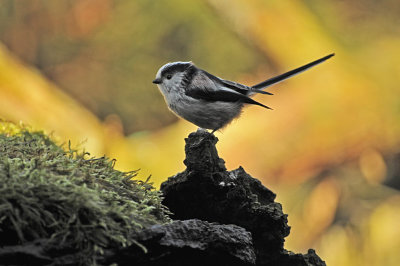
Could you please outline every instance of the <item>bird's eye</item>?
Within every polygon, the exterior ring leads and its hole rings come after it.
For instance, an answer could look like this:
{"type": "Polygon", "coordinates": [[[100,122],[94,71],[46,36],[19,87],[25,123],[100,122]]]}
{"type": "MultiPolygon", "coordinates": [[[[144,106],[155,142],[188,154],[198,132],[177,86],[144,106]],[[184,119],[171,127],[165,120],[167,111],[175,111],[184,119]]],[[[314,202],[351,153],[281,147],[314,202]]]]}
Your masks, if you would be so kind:
{"type": "Polygon", "coordinates": [[[169,74],[165,77],[169,80],[173,77],[171,76],[173,75],[169,74]]]}

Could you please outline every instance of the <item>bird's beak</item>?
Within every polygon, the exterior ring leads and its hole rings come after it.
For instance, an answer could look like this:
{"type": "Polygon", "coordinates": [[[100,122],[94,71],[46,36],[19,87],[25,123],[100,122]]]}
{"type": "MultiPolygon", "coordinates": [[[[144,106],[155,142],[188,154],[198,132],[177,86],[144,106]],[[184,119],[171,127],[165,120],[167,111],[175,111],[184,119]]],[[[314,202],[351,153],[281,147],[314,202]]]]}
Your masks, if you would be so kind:
{"type": "Polygon", "coordinates": [[[162,80],[159,78],[157,78],[151,82],[155,83],[153,84],[158,84],[162,83],[162,80]]]}

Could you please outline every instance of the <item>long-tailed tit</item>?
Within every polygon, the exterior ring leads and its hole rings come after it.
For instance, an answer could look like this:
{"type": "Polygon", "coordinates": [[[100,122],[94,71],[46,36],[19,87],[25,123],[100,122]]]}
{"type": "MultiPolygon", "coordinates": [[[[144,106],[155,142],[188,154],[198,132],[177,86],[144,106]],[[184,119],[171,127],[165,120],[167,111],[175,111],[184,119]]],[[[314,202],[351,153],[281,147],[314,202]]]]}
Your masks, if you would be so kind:
{"type": "Polygon", "coordinates": [[[168,106],[175,114],[200,127],[206,129],[210,129],[214,132],[224,127],[240,114],[244,104],[252,104],[261,106],[270,110],[271,108],[250,98],[257,93],[271,95],[273,94],[262,90],[266,88],[289,78],[325,61],[335,54],[331,54],[300,67],[262,82],[253,86],[248,86],[222,79],[196,67],[192,62],[179,62],[167,63],[158,70],[156,77],[153,81],[158,87],[162,93],[168,106]]]}

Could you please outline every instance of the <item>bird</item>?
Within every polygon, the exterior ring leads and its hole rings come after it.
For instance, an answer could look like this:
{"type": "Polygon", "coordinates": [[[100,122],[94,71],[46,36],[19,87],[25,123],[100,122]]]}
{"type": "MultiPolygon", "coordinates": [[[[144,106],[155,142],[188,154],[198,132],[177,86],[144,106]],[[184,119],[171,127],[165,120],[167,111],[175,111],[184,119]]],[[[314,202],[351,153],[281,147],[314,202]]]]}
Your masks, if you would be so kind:
{"type": "Polygon", "coordinates": [[[157,71],[156,77],[152,82],[157,85],[164,98],[169,109],[178,116],[203,129],[211,130],[213,133],[223,128],[240,115],[245,105],[257,105],[267,109],[271,108],[251,98],[257,94],[274,95],[264,90],[272,85],[276,84],[307,70],[321,63],[335,55],[333,53],[297,68],[271,78],[252,86],[249,86],[217,77],[199,68],[192,62],[183,62],[179,61],[165,64],[157,71]]]}

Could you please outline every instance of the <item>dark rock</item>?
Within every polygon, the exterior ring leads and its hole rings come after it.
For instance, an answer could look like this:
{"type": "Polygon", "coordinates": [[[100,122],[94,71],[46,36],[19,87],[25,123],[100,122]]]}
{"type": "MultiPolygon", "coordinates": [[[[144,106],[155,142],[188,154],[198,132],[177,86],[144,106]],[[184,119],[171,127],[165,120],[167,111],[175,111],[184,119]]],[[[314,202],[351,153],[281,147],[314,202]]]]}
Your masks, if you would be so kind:
{"type": "Polygon", "coordinates": [[[185,148],[186,157],[184,163],[187,167],[187,171],[198,171],[203,173],[208,172],[212,173],[217,172],[226,171],[225,163],[223,159],[219,158],[217,150],[215,146],[218,140],[214,135],[209,133],[204,130],[200,129],[195,133],[191,133],[187,139],[185,139],[186,143],[185,148]]]}
{"type": "Polygon", "coordinates": [[[222,225],[194,219],[193,220],[175,221],[169,224],[161,225],[156,225],[146,229],[137,235],[137,241],[143,244],[148,251],[146,254],[135,245],[130,246],[115,253],[107,260],[121,265],[149,265],[154,266],[158,265],[162,266],[166,265],[183,266],[190,265],[197,266],[210,265],[255,265],[255,256],[252,245],[251,234],[241,227],[234,225],[222,225]]]}
{"type": "Polygon", "coordinates": [[[47,239],[43,238],[39,238],[32,241],[22,243],[15,245],[0,246],[0,265],[44,265],[53,266],[60,265],[67,266],[82,265],[82,259],[78,255],[76,246],[71,246],[70,243],[59,243],[56,245],[47,239]]]}
{"type": "Polygon", "coordinates": [[[51,258],[47,256],[46,252],[44,249],[44,243],[40,240],[35,240],[37,241],[20,244],[22,245],[4,246],[0,247],[0,264],[3,265],[46,265],[52,262],[51,258]]]}
{"type": "Polygon", "coordinates": [[[185,171],[170,178],[160,186],[164,196],[163,204],[167,206],[173,214],[172,218],[181,220],[194,218],[224,224],[234,224],[242,227],[251,232],[258,265],[278,265],[279,260],[291,256],[283,249],[284,239],[290,232],[290,228],[287,224],[287,215],[282,212],[281,204],[274,201],[276,195],[267,188],[262,185],[260,181],[250,176],[241,167],[232,171],[226,171],[223,159],[219,158],[215,145],[218,140],[214,135],[199,129],[196,133],[191,133],[187,139],[185,148],[186,158],[184,162],[187,167],[185,171]]]}
{"type": "Polygon", "coordinates": [[[307,254],[296,254],[291,252],[285,251],[284,251],[282,255],[279,259],[279,265],[282,266],[294,266],[292,265],[301,266],[326,266],[325,262],[317,255],[313,249],[309,249],[307,254]]]}
{"type": "MultiPolygon", "coordinates": [[[[169,219],[163,214],[164,219],[157,220],[160,224],[149,222],[137,225],[138,228],[127,225],[124,219],[112,219],[127,228],[123,238],[135,243],[127,247],[121,247],[124,241],[117,242],[121,235],[112,234],[113,238],[107,238],[97,230],[87,234],[78,233],[79,242],[54,240],[53,236],[49,238],[36,237],[35,240],[18,240],[15,230],[4,231],[4,228],[15,228],[9,219],[2,222],[3,238],[0,237],[0,265],[108,265],[112,264],[125,265],[167,266],[234,265],[247,266],[252,265],[321,266],[326,264],[310,249],[307,254],[297,254],[283,249],[284,239],[290,232],[290,228],[287,224],[287,215],[282,212],[281,205],[275,201],[275,194],[245,172],[241,167],[232,171],[227,171],[223,161],[218,155],[215,145],[219,139],[202,129],[190,135],[186,140],[186,158],[184,162],[188,169],[164,182],[161,188],[165,197],[163,202],[174,213],[173,217],[178,220],[165,224],[169,219]],[[113,244],[91,245],[105,239],[114,239],[113,244]]],[[[62,227],[63,233],[73,239],[78,231],[62,227]]],[[[158,208],[165,211],[160,204],[150,205],[145,204],[141,207],[151,210],[158,208]]],[[[26,228],[30,233],[38,229],[36,222],[26,228]]],[[[85,222],[92,221],[97,225],[98,220],[89,215],[85,222]]],[[[106,226],[100,226],[96,229],[107,228],[111,225],[105,222],[106,226]]],[[[47,196],[45,201],[38,200],[33,202],[49,202],[47,196]]],[[[147,197],[143,197],[140,202],[146,202],[147,197]]],[[[84,213],[88,212],[94,208],[86,208],[84,213]]],[[[143,190],[145,195],[151,190],[143,190]]],[[[38,197],[39,192],[31,194],[38,197]]],[[[27,220],[21,219],[24,223],[28,224],[27,220]]],[[[139,220],[145,218],[142,214],[139,220]]],[[[153,196],[159,196],[156,192],[153,196]]]]}

